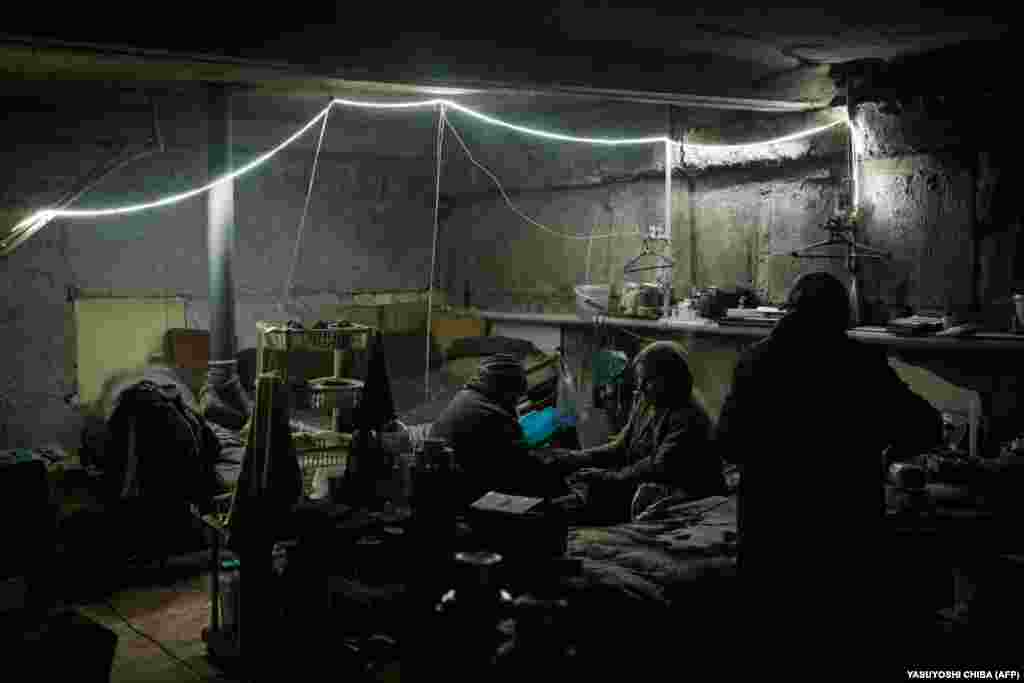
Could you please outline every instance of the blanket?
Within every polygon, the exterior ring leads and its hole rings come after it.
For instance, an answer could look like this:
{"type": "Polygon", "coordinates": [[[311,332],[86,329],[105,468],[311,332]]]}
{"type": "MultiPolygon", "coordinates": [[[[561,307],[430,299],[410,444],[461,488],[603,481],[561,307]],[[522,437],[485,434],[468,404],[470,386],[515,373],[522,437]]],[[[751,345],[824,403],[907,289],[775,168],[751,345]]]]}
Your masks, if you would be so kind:
{"type": "Polygon", "coordinates": [[[736,577],[736,496],[716,496],[697,500],[663,499],[635,521],[608,526],[570,526],[567,555],[581,561],[581,574],[569,581],[567,622],[563,631],[569,633],[579,656],[573,659],[589,675],[605,677],[613,670],[633,678],[643,675],[659,675],[670,669],[675,675],[691,661],[720,664],[728,662],[740,613],[736,577]]]}
{"type": "Polygon", "coordinates": [[[726,580],[734,577],[736,561],[736,497],[714,496],[693,501],[671,497],[654,504],[634,522],[602,527],[578,526],[569,529],[568,556],[582,561],[582,592],[618,592],[631,600],[668,607],[684,597],[686,585],[705,577],[726,580]]]}

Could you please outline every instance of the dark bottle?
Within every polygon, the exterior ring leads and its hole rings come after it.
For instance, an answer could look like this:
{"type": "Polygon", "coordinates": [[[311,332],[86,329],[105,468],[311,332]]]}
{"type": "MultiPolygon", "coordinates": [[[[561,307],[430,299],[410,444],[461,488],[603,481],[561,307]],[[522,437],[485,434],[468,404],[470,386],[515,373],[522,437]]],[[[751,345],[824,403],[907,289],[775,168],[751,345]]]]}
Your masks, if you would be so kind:
{"type": "Polygon", "coordinates": [[[500,587],[496,574],[503,557],[496,553],[479,551],[475,552],[460,552],[455,554],[454,587],[443,594],[434,609],[437,618],[438,634],[444,642],[458,648],[458,652],[445,665],[458,668],[456,680],[472,680],[493,670],[502,635],[499,629],[500,622],[509,616],[512,603],[511,595],[500,587]]]}
{"type": "Polygon", "coordinates": [[[514,619],[514,637],[500,645],[495,662],[498,681],[521,681],[528,677],[556,680],[575,678],[571,660],[575,655],[575,650],[568,635],[572,632],[566,622],[567,600],[530,594],[525,594],[516,598],[510,608],[514,619]]]}
{"type": "Polygon", "coordinates": [[[430,612],[438,594],[442,592],[450,574],[455,550],[456,512],[450,492],[453,459],[451,450],[443,440],[428,440],[415,454],[411,475],[412,487],[410,498],[412,513],[410,526],[411,542],[417,558],[411,594],[416,604],[416,611],[430,612]]]}

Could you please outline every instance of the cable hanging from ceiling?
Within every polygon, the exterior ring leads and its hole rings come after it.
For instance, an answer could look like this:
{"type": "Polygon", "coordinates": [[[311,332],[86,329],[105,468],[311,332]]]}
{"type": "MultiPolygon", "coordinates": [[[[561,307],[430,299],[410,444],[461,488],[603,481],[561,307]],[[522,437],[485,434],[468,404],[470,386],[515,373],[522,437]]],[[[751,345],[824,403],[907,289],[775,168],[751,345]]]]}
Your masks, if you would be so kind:
{"type": "Polygon", "coordinates": [[[784,143],[819,133],[849,121],[844,120],[775,139],[736,145],[696,144],[677,141],[665,136],[612,138],[577,136],[519,125],[480,112],[451,100],[437,98],[428,100],[407,102],[373,102],[336,98],[294,133],[276,146],[235,170],[201,186],[152,201],[117,207],[94,209],[44,209],[33,213],[18,223],[0,244],[0,254],[7,255],[15,248],[56,218],[75,218],[104,217],[128,214],[171,205],[194,197],[256,169],[302,136],[325,117],[333,106],[341,106],[372,109],[410,109],[430,107],[445,107],[482,121],[524,134],[558,141],[609,146],[660,144],[697,149],[727,149],[784,143]]]}
{"type": "Polygon", "coordinates": [[[616,233],[607,233],[596,235],[585,235],[562,233],[545,226],[524,213],[514,204],[498,178],[493,172],[476,160],[461,136],[446,117],[445,122],[447,127],[453,134],[472,164],[482,170],[492,181],[499,191],[503,199],[510,209],[526,222],[545,232],[565,239],[576,240],[587,240],[611,238],[616,236],[639,235],[639,231],[616,233]]]}

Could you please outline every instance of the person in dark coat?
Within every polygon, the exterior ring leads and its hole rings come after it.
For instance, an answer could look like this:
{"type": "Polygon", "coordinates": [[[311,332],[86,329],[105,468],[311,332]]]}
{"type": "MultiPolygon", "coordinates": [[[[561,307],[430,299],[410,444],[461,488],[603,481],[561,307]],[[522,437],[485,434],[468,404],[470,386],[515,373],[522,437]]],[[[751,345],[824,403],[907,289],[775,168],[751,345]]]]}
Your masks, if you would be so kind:
{"type": "Polygon", "coordinates": [[[741,356],[717,425],[717,444],[724,460],[739,465],[739,573],[746,597],[744,623],[761,635],[797,636],[807,646],[846,648],[861,635],[853,625],[867,618],[874,628],[887,620],[892,603],[886,597],[885,563],[896,561],[887,555],[884,527],[884,474],[891,459],[920,453],[941,441],[941,415],[905,384],[888,364],[884,350],[848,338],[849,300],[845,286],[829,273],[817,272],[802,276],[791,290],[786,306],[789,310],[767,338],[755,344],[741,356]]]}
{"type": "Polygon", "coordinates": [[[446,440],[453,449],[456,461],[462,471],[463,489],[467,503],[491,491],[520,495],[550,497],[563,494],[567,491],[557,472],[532,456],[525,443],[525,436],[518,420],[517,406],[528,387],[525,371],[519,358],[512,354],[496,354],[482,359],[476,376],[459,391],[430,428],[429,438],[446,440]]]}
{"type": "Polygon", "coordinates": [[[624,521],[640,510],[630,508],[639,494],[649,502],[658,497],[673,494],[696,498],[723,493],[725,487],[720,458],[711,446],[712,423],[706,410],[693,391],[693,379],[684,350],[677,342],[659,341],[648,345],[639,352],[633,362],[638,390],[633,408],[624,429],[606,444],[593,448],[561,454],[560,459],[570,473],[569,480],[584,506],[595,512],[599,510],[611,520],[624,521]]]}

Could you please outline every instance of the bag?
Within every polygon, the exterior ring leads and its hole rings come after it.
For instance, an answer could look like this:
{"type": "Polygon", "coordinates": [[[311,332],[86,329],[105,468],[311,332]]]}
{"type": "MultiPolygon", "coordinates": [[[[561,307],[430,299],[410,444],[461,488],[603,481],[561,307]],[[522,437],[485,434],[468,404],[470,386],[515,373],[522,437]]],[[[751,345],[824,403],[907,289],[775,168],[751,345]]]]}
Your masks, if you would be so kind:
{"type": "Polygon", "coordinates": [[[579,398],[575,380],[567,365],[564,355],[559,355],[559,380],[556,398],[556,405],[560,415],[574,420],[578,419],[578,408],[579,398]]]}
{"type": "Polygon", "coordinates": [[[158,385],[148,379],[126,388],[118,398],[108,423],[109,441],[101,466],[108,498],[111,502],[143,499],[190,503],[205,507],[214,496],[226,489],[214,466],[220,454],[220,444],[212,430],[202,417],[186,404],[178,387],[172,384],[158,385]]]}

